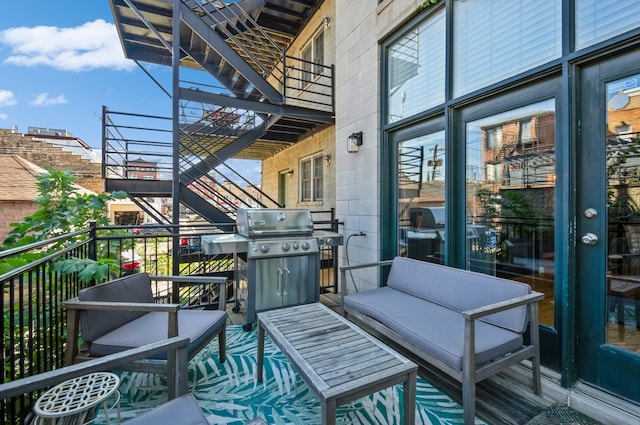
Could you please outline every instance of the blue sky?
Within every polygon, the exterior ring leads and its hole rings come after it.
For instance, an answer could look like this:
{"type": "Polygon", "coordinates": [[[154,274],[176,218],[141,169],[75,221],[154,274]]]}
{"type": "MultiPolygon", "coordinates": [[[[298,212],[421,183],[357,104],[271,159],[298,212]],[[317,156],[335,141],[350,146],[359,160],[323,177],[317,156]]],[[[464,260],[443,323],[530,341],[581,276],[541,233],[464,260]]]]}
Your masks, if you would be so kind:
{"type": "MultiPolygon", "coordinates": [[[[29,126],[65,129],[95,148],[100,148],[101,126],[100,118],[103,104],[113,111],[170,115],[170,100],[136,64],[124,58],[110,8],[108,0],[67,0],[55,2],[48,0],[21,0],[4,2],[0,16],[0,128],[18,127],[19,132],[26,133],[29,126]]],[[[155,78],[170,77],[170,69],[153,66],[152,73],[155,78]]]]}
{"type": "MultiPolygon", "coordinates": [[[[29,127],[41,127],[67,130],[94,148],[101,149],[101,116],[103,104],[112,111],[167,116],[171,115],[170,98],[132,61],[125,59],[113,20],[108,0],[21,0],[3,2],[0,17],[0,128],[18,127],[19,132],[26,133],[29,127]]],[[[239,170],[253,183],[260,183],[260,165],[252,161],[231,161],[231,165],[239,170]]],[[[142,64],[165,88],[170,88],[171,68],[142,64]]]]}

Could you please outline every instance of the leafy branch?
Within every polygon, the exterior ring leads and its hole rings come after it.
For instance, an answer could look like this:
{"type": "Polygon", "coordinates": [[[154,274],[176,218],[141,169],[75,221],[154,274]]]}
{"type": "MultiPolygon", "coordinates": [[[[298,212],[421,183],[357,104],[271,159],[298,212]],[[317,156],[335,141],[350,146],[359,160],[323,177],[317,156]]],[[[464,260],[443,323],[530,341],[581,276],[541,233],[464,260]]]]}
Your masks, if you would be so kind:
{"type": "Polygon", "coordinates": [[[418,6],[416,9],[417,12],[421,11],[431,6],[432,5],[436,4],[439,0],[425,0],[424,2],[419,5],[418,6]]]}
{"type": "MultiPolygon", "coordinates": [[[[36,176],[37,181],[38,195],[34,201],[40,206],[34,213],[15,223],[9,224],[12,228],[3,242],[2,249],[9,249],[86,229],[89,222],[94,221],[100,226],[109,224],[107,213],[107,205],[109,201],[126,198],[126,193],[121,191],[97,194],[84,192],[75,183],[76,178],[71,172],[50,169],[45,173],[36,176]]],[[[79,277],[82,281],[103,280],[108,274],[109,269],[117,264],[103,246],[98,246],[98,260],[74,258],[63,259],[54,264],[53,270],[65,273],[79,273],[79,277]]],[[[0,263],[0,271],[5,272],[28,263],[63,247],[71,242],[66,240],[52,245],[45,252],[35,253],[26,253],[0,263]]]]}

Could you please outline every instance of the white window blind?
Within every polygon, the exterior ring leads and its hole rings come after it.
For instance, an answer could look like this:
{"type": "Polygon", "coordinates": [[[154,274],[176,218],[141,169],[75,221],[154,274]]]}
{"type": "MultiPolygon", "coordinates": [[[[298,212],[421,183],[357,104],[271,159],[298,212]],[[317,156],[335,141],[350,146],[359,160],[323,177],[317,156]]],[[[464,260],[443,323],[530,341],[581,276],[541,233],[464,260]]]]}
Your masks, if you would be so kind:
{"type": "Polygon", "coordinates": [[[580,49],[633,29],[640,27],[640,1],[636,0],[619,0],[613,1],[591,0],[576,0],[575,4],[576,28],[576,49],[580,49]]]}
{"type": "Polygon", "coordinates": [[[394,122],[410,116],[444,102],[445,64],[445,14],[443,9],[406,33],[397,41],[387,48],[387,67],[388,77],[387,96],[389,113],[387,118],[388,122],[394,122]]]}
{"type": "Polygon", "coordinates": [[[559,57],[562,53],[561,38],[561,0],[532,1],[528,0],[455,0],[453,12],[453,58],[454,96],[460,96],[525,71],[559,57]]]}

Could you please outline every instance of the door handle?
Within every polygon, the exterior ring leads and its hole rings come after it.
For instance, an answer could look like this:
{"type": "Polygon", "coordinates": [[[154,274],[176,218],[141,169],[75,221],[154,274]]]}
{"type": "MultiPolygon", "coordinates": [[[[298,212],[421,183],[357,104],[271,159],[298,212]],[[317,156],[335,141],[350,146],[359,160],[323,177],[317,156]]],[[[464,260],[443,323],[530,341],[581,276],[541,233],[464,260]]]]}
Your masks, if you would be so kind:
{"type": "Polygon", "coordinates": [[[582,244],[592,246],[597,244],[598,240],[598,236],[594,234],[589,232],[584,234],[581,238],[582,244]]]}

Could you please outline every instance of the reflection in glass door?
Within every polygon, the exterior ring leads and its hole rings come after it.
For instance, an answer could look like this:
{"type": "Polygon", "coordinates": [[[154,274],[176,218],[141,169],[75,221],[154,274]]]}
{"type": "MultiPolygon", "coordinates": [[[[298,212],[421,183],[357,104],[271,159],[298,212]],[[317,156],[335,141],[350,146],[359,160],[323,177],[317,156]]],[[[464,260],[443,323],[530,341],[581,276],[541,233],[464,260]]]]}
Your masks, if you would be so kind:
{"type": "Polygon", "coordinates": [[[555,265],[554,232],[556,165],[555,154],[555,99],[544,101],[466,123],[466,201],[467,205],[466,246],[467,269],[528,283],[535,290],[545,294],[545,298],[540,304],[540,322],[554,327],[554,287],[555,265]]]}
{"type": "Polygon", "coordinates": [[[438,131],[433,133],[413,138],[397,143],[398,172],[397,177],[398,221],[398,251],[399,255],[424,261],[434,262],[442,264],[444,260],[445,223],[445,150],[444,131],[438,131]]]}
{"type": "Polygon", "coordinates": [[[606,83],[606,145],[608,230],[607,306],[608,310],[606,316],[607,323],[606,342],[615,346],[640,353],[640,73],[606,83]]]}
{"type": "Polygon", "coordinates": [[[577,242],[575,256],[576,265],[577,349],[578,379],[640,403],[640,333],[639,329],[640,271],[640,69],[637,59],[638,52],[630,52],[618,57],[586,66],[580,70],[580,126],[577,139],[576,218],[577,242]]]}

